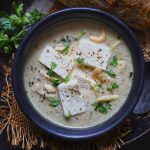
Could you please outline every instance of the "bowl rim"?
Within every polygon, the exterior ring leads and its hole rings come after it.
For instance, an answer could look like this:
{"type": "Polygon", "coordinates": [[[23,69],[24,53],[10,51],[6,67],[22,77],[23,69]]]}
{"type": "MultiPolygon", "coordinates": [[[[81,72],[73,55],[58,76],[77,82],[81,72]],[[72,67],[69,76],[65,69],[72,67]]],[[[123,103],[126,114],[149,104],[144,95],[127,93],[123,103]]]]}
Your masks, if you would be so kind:
{"type": "MultiPolygon", "coordinates": [[[[137,102],[141,92],[143,86],[144,78],[144,59],[142,51],[137,39],[136,38],[132,31],[120,20],[114,16],[110,14],[100,10],[89,8],[68,8],[49,15],[45,17],[34,25],[27,33],[23,40],[22,41],[16,53],[16,55],[14,61],[12,73],[12,82],[14,94],[19,105],[24,114],[38,127],[42,129],[45,133],[53,136],[68,140],[73,140],[78,141],[83,140],[87,140],[99,137],[115,128],[116,127],[130,114],[137,102]],[[32,36],[32,35],[36,33],[38,28],[40,28],[45,22],[54,20],[54,23],[56,18],[62,16],[65,18],[70,15],[73,14],[80,15],[85,13],[88,17],[88,14],[96,15],[103,18],[103,21],[107,20],[108,24],[113,24],[118,26],[115,28],[121,31],[119,32],[123,32],[125,36],[131,40],[132,40],[132,47],[134,48],[134,52],[131,53],[135,53],[134,59],[138,59],[136,68],[140,70],[136,71],[139,73],[133,78],[138,78],[135,80],[139,82],[135,83],[134,91],[130,93],[132,93],[132,101],[131,101],[129,106],[125,105],[127,103],[127,99],[120,110],[116,113],[120,115],[114,115],[108,120],[109,124],[105,124],[108,121],[104,122],[105,126],[102,124],[87,128],[83,129],[73,129],[61,127],[51,123],[38,114],[36,110],[34,110],[30,103],[27,99],[23,98],[22,97],[20,90],[21,90],[20,82],[20,78],[19,74],[18,76],[20,63],[19,64],[20,57],[24,57],[25,54],[22,54],[25,46],[29,44],[29,40],[32,36]]],[[[131,100],[131,96],[130,95],[130,100],[131,100]]],[[[25,95],[25,90],[24,93],[25,95]]]]}

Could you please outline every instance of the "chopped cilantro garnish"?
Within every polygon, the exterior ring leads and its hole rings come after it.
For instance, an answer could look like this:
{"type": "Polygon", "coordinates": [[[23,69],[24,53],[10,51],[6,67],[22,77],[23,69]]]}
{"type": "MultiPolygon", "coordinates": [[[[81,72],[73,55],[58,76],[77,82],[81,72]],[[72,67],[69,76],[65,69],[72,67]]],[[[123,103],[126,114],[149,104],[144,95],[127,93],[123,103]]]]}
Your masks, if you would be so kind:
{"type": "Polygon", "coordinates": [[[58,65],[54,62],[51,62],[51,69],[54,70],[57,66],[58,65]]]}
{"type": "Polygon", "coordinates": [[[64,80],[65,83],[69,82],[70,79],[68,75],[64,80]]]}
{"type": "Polygon", "coordinates": [[[111,108],[112,106],[110,103],[106,102],[105,103],[103,102],[104,103],[98,102],[96,102],[92,105],[94,106],[94,110],[97,111],[102,112],[100,113],[105,114],[109,112],[107,111],[113,109],[111,108]]]}
{"type": "Polygon", "coordinates": [[[75,61],[79,64],[81,65],[84,64],[84,60],[85,62],[84,58],[82,58],[78,57],[75,61]]]}
{"type": "Polygon", "coordinates": [[[53,71],[57,66],[58,65],[54,62],[51,62],[51,68],[48,69],[48,74],[50,77],[52,84],[52,85],[56,87],[57,86],[61,83],[62,83],[62,81],[61,77],[60,77],[53,71]]]}
{"type": "Polygon", "coordinates": [[[55,74],[55,72],[53,71],[57,66],[58,65],[54,62],[51,62],[51,68],[48,69],[48,75],[50,76],[54,76],[55,74]]]}
{"type": "Polygon", "coordinates": [[[80,31],[80,32],[76,39],[77,41],[80,40],[83,35],[85,35],[85,31],[84,30],[80,31]]]}
{"type": "Polygon", "coordinates": [[[115,89],[115,88],[119,88],[119,85],[115,82],[112,83],[112,88],[115,89]]]}
{"type": "Polygon", "coordinates": [[[115,82],[112,83],[112,84],[107,87],[107,90],[111,92],[113,91],[113,89],[119,88],[119,85],[115,82]]]}
{"type": "Polygon", "coordinates": [[[116,74],[111,70],[107,70],[107,74],[112,77],[116,77],[116,74]]]}
{"type": "Polygon", "coordinates": [[[116,67],[118,64],[118,59],[116,55],[114,57],[113,55],[112,62],[111,60],[110,65],[116,67]]]}
{"type": "Polygon", "coordinates": [[[95,90],[98,92],[102,86],[102,84],[101,83],[97,83],[95,86],[95,90]]]}
{"type": "Polygon", "coordinates": [[[67,119],[70,119],[71,118],[71,114],[69,110],[68,112],[69,113],[65,115],[66,120],[67,119]]]}
{"type": "Polygon", "coordinates": [[[52,78],[51,79],[52,85],[56,87],[57,86],[61,83],[62,83],[61,79],[54,77],[52,78]]]}
{"type": "Polygon", "coordinates": [[[67,55],[69,51],[71,41],[70,43],[70,40],[66,40],[63,44],[65,47],[61,52],[62,54],[67,55]]]}
{"type": "Polygon", "coordinates": [[[52,85],[56,87],[57,86],[61,83],[63,82],[67,83],[70,79],[68,75],[65,79],[63,79],[59,76],[53,71],[57,66],[58,65],[54,62],[51,62],[51,68],[48,69],[48,74],[50,77],[50,79],[52,83],[52,85]]]}
{"type": "Polygon", "coordinates": [[[61,100],[59,98],[55,97],[54,97],[52,98],[51,99],[49,105],[53,107],[56,107],[60,104],[61,100]]]}

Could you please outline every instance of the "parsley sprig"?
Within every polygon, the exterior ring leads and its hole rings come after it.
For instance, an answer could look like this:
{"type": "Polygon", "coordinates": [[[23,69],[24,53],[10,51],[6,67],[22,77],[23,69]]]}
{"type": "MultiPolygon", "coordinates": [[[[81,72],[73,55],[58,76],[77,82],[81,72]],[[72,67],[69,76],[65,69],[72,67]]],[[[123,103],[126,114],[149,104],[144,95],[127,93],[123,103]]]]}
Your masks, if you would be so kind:
{"type": "Polygon", "coordinates": [[[94,110],[97,111],[98,111],[103,114],[107,114],[109,110],[113,109],[112,108],[112,105],[110,103],[106,102],[105,103],[103,102],[104,103],[98,102],[96,102],[92,105],[94,106],[94,110]]]}
{"type": "Polygon", "coordinates": [[[71,113],[72,112],[68,111],[68,115],[67,113],[65,116],[66,119],[70,119],[71,117],[71,113]]]}
{"type": "Polygon", "coordinates": [[[58,65],[54,62],[51,62],[51,66],[48,70],[48,75],[50,76],[54,76],[55,74],[55,72],[53,71],[57,66],[58,65]]]}
{"type": "Polygon", "coordinates": [[[49,105],[49,106],[53,107],[57,107],[61,102],[62,101],[58,98],[56,97],[52,97],[54,98],[51,98],[49,105]]]}
{"type": "Polygon", "coordinates": [[[70,79],[68,75],[65,79],[63,79],[54,72],[54,70],[57,66],[58,65],[54,62],[51,62],[51,67],[49,68],[47,73],[50,77],[50,79],[52,83],[52,85],[56,87],[63,82],[67,83],[70,79]]]}
{"type": "Polygon", "coordinates": [[[62,53],[65,55],[67,55],[69,51],[70,44],[71,43],[67,41],[67,42],[64,43],[65,48],[62,50],[62,53]]]}
{"type": "Polygon", "coordinates": [[[118,58],[115,54],[115,56],[113,56],[112,61],[110,63],[111,66],[116,67],[118,64],[118,58]]]}
{"type": "Polygon", "coordinates": [[[62,83],[62,79],[54,72],[54,70],[57,66],[58,65],[54,62],[51,62],[51,66],[48,70],[47,74],[51,77],[50,80],[51,78],[52,85],[56,87],[57,86],[61,83],[62,83]]]}
{"type": "Polygon", "coordinates": [[[44,14],[35,9],[30,12],[25,12],[23,7],[23,3],[22,3],[17,6],[15,2],[13,2],[13,13],[9,15],[4,13],[0,14],[0,47],[5,51],[3,52],[7,54],[10,53],[13,49],[17,49],[18,48],[21,41],[24,36],[30,27],[31,26],[36,22],[46,15],[47,14],[44,14]]]}
{"type": "Polygon", "coordinates": [[[87,33],[83,30],[82,29],[76,39],[78,41],[87,33]]]}
{"type": "Polygon", "coordinates": [[[83,58],[79,57],[76,59],[75,60],[78,64],[83,65],[85,62],[84,63],[85,59],[83,58]]]}
{"type": "Polygon", "coordinates": [[[111,70],[107,70],[107,74],[112,77],[115,78],[116,76],[115,72],[111,70]]]}
{"type": "Polygon", "coordinates": [[[64,46],[65,46],[63,50],[61,52],[62,54],[67,55],[69,51],[71,43],[71,41],[72,40],[68,39],[68,35],[67,38],[65,38],[61,39],[61,43],[62,41],[64,46]]]}
{"type": "Polygon", "coordinates": [[[102,86],[102,84],[101,83],[97,83],[95,86],[95,90],[98,92],[99,92],[102,86]]]}
{"type": "Polygon", "coordinates": [[[119,88],[119,84],[116,83],[116,82],[112,82],[114,83],[111,83],[111,85],[108,85],[107,90],[111,92],[113,92],[113,90],[119,88]]]}

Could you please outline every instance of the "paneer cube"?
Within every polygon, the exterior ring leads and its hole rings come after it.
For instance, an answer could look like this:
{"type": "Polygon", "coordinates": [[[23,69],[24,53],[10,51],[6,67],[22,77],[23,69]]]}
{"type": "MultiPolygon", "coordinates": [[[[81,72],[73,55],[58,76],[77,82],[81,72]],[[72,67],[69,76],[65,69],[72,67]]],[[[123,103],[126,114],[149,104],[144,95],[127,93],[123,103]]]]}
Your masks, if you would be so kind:
{"type": "Polygon", "coordinates": [[[79,74],[75,75],[76,80],[77,79],[79,87],[81,94],[86,101],[90,101],[90,103],[93,99],[94,101],[95,94],[93,91],[93,89],[92,85],[95,84],[96,84],[93,80],[87,77],[83,74],[79,75],[77,75],[79,74]]]}
{"type": "Polygon", "coordinates": [[[68,83],[63,83],[58,86],[59,95],[61,100],[64,113],[65,116],[68,116],[69,113],[71,116],[82,113],[83,112],[85,112],[85,105],[84,100],[80,92],[77,80],[75,79],[70,80],[68,83]]]}
{"type": "Polygon", "coordinates": [[[47,46],[40,56],[39,59],[40,62],[44,65],[49,68],[51,67],[51,63],[53,62],[57,64],[56,68],[53,71],[61,77],[64,78],[66,78],[69,73],[73,67],[74,65],[74,61],[72,57],[70,56],[64,55],[66,56],[61,55],[59,52],[55,51],[52,47],[48,46],[47,46]]]}
{"type": "Polygon", "coordinates": [[[111,54],[110,48],[105,44],[103,43],[99,43],[101,44],[95,43],[93,42],[88,39],[81,39],[79,45],[79,49],[77,51],[77,56],[75,57],[79,58],[79,57],[84,59],[84,64],[87,65],[94,67],[100,68],[104,70],[106,70],[107,65],[111,54]]]}

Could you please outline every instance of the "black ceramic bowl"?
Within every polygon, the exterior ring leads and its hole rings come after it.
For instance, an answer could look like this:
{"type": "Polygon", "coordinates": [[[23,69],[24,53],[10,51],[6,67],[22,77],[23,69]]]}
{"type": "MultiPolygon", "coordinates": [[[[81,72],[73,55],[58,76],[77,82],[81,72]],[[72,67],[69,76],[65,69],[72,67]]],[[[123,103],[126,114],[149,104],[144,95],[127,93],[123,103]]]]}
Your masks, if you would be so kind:
{"type": "Polygon", "coordinates": [[[71,140],[83,140],[92,139],[102,135],[111,130],[124,120],[132,111],[134,107],[137,102],[142,88],[144,76],[144,61],[142,52],[138,42],[131,30],[121,21],[115,17],[105,12],[93,9],[85,8],[72,8],[70,9],[66,9],[50,15],[46,17],[33,26],[27,34],[23,40],[16,54],[14,63],[13,68],[13,89],[18,103],[20,107],[25,114],[33,123],[39,127],[49,135],[53,135],[60,138],[71,140]],[[126,101],[119,111],[108,120],[101,124],[91,127],[84,129],[79,129],[67,128],[56,125],[47,120],[36,111],[30,102],[25,92],[23,80],[23,69],[24,65],[25,57],[30,54],[29,48],[30,48],[33,42],[39,35],[39,34],[52,25],[53,25],[64,20],[74,19],[79,18],[85,18],[102,22],[106,24],[115,30],[124,40],[128,46],[130,50],[132,57],[133,62],[134,70],[133,82],[131,90],[128,96],[126,101]]]}

